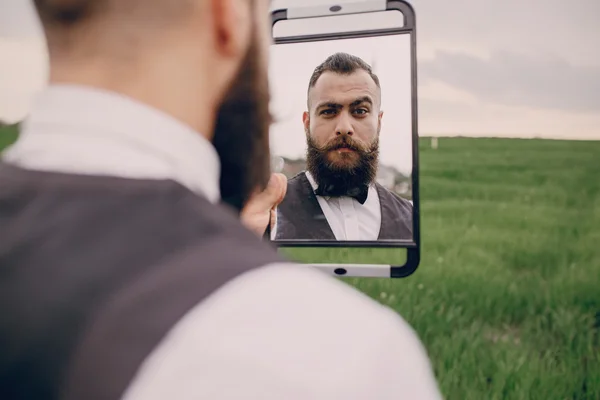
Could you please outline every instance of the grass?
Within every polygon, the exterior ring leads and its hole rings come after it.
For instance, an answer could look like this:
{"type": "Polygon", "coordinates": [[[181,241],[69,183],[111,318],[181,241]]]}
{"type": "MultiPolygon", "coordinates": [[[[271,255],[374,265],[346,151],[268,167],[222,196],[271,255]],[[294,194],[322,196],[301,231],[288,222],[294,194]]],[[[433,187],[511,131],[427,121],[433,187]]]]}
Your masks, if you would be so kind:
{"type": "MultiPolygon", "coordinates": [[[[431,150],[428,139],[423,139],[420,153],[421,165],[422,259],[419,269],[411,277],[399,280],[350,278],[345,281],[401,314],[417,331],[428,349],[442,392],[447,399],[600,399],[600,224],[600,142],[579,142],[539,140],[440,138],[438,150],[431,150]]],[[[348,261],[349,250],[343,256],[328,248],[319,254],[321,262],[348,261]]],[[[316,256],[294,249],[293,258],[313,261],[316,256]]],[[[389,257],[370,251],[368,262],[389,257]]]]}
{"type": "MultiPolygon", "coordinates": [[[[428,139],[421,139],[421,166],[422,257],[419,269],[409,278],[396,280],[345,278],[346,282],[400,313],[417,331],[429,352],[441,390],[446,399],[475,400],[524,399],[600,399],[600,142],[498,139],[440,138],[438,150],[430,149],[428,139]]],[[[292,258],[317,262],[387,262],[403,254],[369,250],[293,249],[292,258]]],[[[0,132],[0,140],[5,140],[5,134],[0,132]]]]}
{"type": "Polygon", "coordinates": [[[0,125],[0,151],[1,151],[8,146],[12,144],[17,140],[18,134],[18,125],[10,125],[6,126],[0,125]]]}

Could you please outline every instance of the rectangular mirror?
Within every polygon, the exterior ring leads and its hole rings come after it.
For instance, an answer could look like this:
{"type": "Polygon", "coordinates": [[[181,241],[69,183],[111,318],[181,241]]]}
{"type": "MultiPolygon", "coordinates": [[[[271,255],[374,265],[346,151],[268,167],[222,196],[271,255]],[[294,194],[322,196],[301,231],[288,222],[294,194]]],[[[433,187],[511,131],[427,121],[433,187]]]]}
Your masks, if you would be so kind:
{"type": "MultiPolygon", "coordinates": [[[[362,2],[372,7],[374,2],[384,9],[350,14],[310,16],[310,7],[305,7],[299,12],[280,10],[273,13],[273,43],[270,56],[271,111],[275,120],[271,129],[271,147],[274,168],[288,176],[288,191],[282,204],[278,207],[276,220],[271,231],[271,240],[279,246],[412,247],[418,242],[418,192],[416,83],[414,23],[412,11],[403,1],[362,2]],[[290,15],[308,15],[290,20],[290,15]]],[[[328,7],[315,7],[315,13],[337,8],[334,3],[328,7]]]]}
{"type": "MultiPolygon", "coordinates": [[[[340,275],[346,274],[346,269],[334,262],[362,262],[366,264],[354,264],[355,276],[404,276],[414,273],[419,261],[418,155],[415,21],[413,8],[405,1],[348,1],[336,3],[323,0],[310,5],[278,9],[272,12],[272,36],[269,75],[271,95],[270,109],[274,119],[270,132],[273,170],[286,174],[288,181],[286,197],[277,209],[276,218],[268,235],[270,240],[295,258],[310,263],[320,260],[322,267],[340,275]],[[391,271],[383,271],[369,261],[348,253],[348,257],[316,257],[327,253],[327,248],[352,249],[373,254],[380,248],[387,248],[386,257],[394,253],[398,264],[385,266],[391,271]],[[308,253],[292,247],[314,248],[308,253]]],[[[375,262],[386,262],[377,254],[375,262]]]]}

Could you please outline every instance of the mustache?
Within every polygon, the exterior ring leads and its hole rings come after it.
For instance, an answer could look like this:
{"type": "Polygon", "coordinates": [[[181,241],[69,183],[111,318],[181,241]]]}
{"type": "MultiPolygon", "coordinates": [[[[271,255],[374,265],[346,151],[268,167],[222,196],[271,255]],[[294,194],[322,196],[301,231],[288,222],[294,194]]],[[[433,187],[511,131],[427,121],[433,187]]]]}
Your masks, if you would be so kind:
{"type": "Polygon", "coordinates": [[[307,169],[317,181],[318,185],[354,188],[373,182],[375,179],[378,165],[379,143],[378,137],[371,143],[364,143],[360,142],[348,135],[340,135],[332,139],[324,145],[317,146],[312,136],[307,135],[307,148],[306,155],[307,169]],[[356,151],[359,159],[354,166],[345,168],[335,164],[329,160],[328,152],[341,148],[348,148],[356,151]]]}
{"type": "Polygon", "coordinates": [[[317,146],[317,149],[323,152],[332,151],[344,148],[352,150],[357,152],[364,153],[370,153],[372,150],[361,144],[355,140],[351,136],[345,135],[341,135],[331,140],[321,147],[317,146]]]}

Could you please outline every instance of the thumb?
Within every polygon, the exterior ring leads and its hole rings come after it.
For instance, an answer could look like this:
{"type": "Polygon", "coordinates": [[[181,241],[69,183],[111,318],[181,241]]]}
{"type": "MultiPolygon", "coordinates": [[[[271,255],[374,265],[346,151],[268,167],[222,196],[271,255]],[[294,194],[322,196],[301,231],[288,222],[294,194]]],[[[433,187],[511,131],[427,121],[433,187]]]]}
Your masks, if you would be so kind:
{"type": "Polygon", "coordinates": [[[253,198],[249,205],[254,210],[267,210],[277,205],[281,201],[282,195],[282,190],[284,190],[287,185],[287,181],[284,185],[281,177],[274,173],[272,174],[265,190],[256,194],[253,198]]]}
{"type": "Polygon", "coordinates": [[[276,196],[274,206],[276,206],[280,204],[284,199],[287,192],[287,176],[281,173],[277,173],[273,175],[278,179],[278,184],[276,196]]]}

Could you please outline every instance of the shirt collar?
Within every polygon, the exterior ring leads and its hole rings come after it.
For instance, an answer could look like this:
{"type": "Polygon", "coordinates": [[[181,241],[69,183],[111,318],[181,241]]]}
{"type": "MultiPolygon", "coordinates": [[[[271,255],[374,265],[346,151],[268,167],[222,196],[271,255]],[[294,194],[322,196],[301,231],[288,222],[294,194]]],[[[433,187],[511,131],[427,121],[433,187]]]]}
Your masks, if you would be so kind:
{"type": "Polygon", "coordinates": [[[167,114],[122,95],[98,89],[73,85],[50,85],[34,101],[29,117],[23,122],[19,141],[2,155],[5,161],[26,167],[64,172],[110,175],[142,179],[172,179],[203,195],[214,203],[220,199],[219,189],[220,161],[213,145],[199,133],[167,114]]]}
{"type": "Polygon", "coordinates": [[[316,181],[312,175],[309,171],[305,171],[305,174],[314,192],[315,191],[316,191],[318,187],[318,185],[316,182],[316,181]]]}

